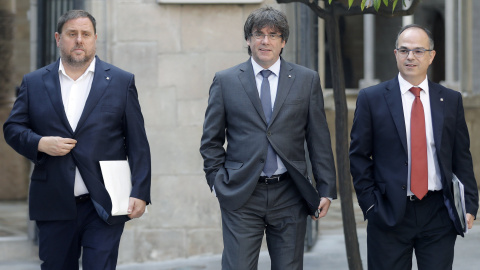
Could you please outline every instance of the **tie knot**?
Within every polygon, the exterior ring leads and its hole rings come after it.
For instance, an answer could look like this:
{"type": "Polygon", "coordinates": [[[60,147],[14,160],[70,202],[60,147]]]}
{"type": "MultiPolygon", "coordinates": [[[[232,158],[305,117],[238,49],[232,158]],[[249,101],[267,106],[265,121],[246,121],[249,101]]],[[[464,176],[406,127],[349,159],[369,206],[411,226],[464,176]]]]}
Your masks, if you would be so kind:
{"type": "Polygon", "coordinates": [[[418,87],[413,87],[411,89],[410,87],[410,91],[416,96],[414,97],[420,97],[420,92],[422,89],[418,87]]]}
{"type": "Polygon", "coordinates": [[[262,70],[261,73],[264,78],[267,78],[271,75],[272,71],[268,70],[262,70]]]}

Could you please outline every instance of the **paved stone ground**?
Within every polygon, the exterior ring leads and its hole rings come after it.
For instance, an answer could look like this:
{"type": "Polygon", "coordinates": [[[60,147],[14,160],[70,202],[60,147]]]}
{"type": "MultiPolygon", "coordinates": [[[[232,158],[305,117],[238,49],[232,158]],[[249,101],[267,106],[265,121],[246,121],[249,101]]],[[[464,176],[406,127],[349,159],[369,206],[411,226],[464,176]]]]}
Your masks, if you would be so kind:
{"type": "MultiPolygon", "coordinates": [[[[328,214],[320,223],[320,233],[315,247],[311,250],[305,253],[304,260],[304,270],[332,269],[339,270],[348,270],[340,207],[340,200],[335,200],[332,205],[328,214]]],[[[120,265],[116,268],[119,270],[196,270],[200,269],[207,270],[220,270],[221,255],[213,255],[209,256],[200,256],[161,262],[136,264],[120,265]]],[[[458,270],[476,270],[480,269],[480,222],[477,220],[474,227],[465,238],[458,237],[455,250],[455,260],[453,269],[458,270]]],[[[357,223],[357,231],[359,239],[359,245],[364,269],[367,269],[366,262],[366,222],[364,222],[360,211],[356,202],[356,198],[354,198],[355,215],[357,223]]],[[[30,270],[39,269],[39,264],[38,260],[33,259],[30,261],[20,261],[16,260],[0,262],[0,270],[30,270]]],[[[258,269],[263,270],[271,269],[267,251],[262,251],[260,256],[258,269]]],[[[415,265],[413,270],[417,269],[415,265]]]]}

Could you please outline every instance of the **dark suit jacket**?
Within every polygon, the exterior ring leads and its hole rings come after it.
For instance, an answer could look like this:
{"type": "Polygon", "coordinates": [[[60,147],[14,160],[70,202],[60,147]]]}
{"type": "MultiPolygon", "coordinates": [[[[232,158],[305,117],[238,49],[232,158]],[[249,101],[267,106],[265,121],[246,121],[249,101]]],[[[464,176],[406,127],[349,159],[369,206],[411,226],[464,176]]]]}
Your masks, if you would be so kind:
{"type": "Polygon", "coordinates": [[[205,119],[200,151],[204,159],[204,169],[209,186],[214,187],[221,206],[229,210],[238,209],[246,202],[254,190],[264,166],[269,142],[284,164],[311,211],[315,211],[319,204],[319,196],[336,198],[336,177],[329,133],[324,111],[323,97],[318,72],[287,62],[282,59],[277,94],[269,126],[267,126],[255,80],[251,60],[216,74],[210,89],[210,94],[205,119]],[[306,140],[316,184],[316,190],[308,178],[305,145],[306,140]],[[227,139],[227,150],[222,147],[227,139]]]}
{"type": "MultiPolygon", "coordinates": [[[[375,205],[372,210],[385,226],[395,226],[404,218],[406,203],[408,171],[408,154],[406,133],[403,109],[398,77],[394,79],[369,88],[364,89],[359,92],[351,135],[350,158],[351,173],[360,206],[366,218],[366,213],[370,206],[375,205]]],[[[478,193],[477,186],[473,171],[472,159],[469,149],[469,136],[465,120],[461,93],[429,81],[429,91],[434,140],[443,188],[444,201],[451,217],[459,234],[463,235],[458,214],[455,209],[453,197],[452,174],[456,174],[465,186],[466,209],[468,213],[476,215],[478,208],[478,193]]]]}
{"type": "Polygon", "coordinates": [[[5,139],[16,151],[32,161],[35,165],[31,178],[29,199],[30,219],[35,220],[65,220],[74,219],[76,215],[76,204],[73,194],[75,172],[77,166],[87,187],[99,215],[110,224],[127,221],[127,216],[111,216],[111,201],[104,185],[99,164],[100,160],[123,160],[128,159],[132,174],[132,189],[131,196],[150,202],[151,163],[149,145],[145,133],[143,117],[141,112],[134,80],[134,75],[102,61],[97,58],[92,86],[82,114],[74,133],[67,119],[62,100],[58,71],[59,61],[24,76],[18,96],[11,113],[4,126],[5,139]],[[57,136],[76,139],[77,143],[70,153],[64,156],[54,157],[38,151],[38,144],[41,136],[57,136]]]}

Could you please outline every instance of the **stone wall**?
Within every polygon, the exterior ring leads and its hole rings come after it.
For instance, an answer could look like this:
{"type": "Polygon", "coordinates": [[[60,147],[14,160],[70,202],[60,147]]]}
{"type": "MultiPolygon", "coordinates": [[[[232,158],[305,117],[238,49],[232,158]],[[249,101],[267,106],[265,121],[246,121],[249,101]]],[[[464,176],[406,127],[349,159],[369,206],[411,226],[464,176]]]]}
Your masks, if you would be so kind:
{"type": "Polygon", "coordinates": [[[28,49],[29,35],[29,30],[26,12],[29,5],[28,1],[18,1],[18,4],[13,1],[1,1],[0,6],[0,97],[0,200],[13,200],[26,199],[28,190],[28,180],[29,164],[27,160],[19,155],[5,142],[3,134],[3,125],[10,113],[15,97],[15,88],[21,83],[21,73],[28,71],[30,54],[28,49]],[[25,47],[26,51],[22,51],[25,47]]]}

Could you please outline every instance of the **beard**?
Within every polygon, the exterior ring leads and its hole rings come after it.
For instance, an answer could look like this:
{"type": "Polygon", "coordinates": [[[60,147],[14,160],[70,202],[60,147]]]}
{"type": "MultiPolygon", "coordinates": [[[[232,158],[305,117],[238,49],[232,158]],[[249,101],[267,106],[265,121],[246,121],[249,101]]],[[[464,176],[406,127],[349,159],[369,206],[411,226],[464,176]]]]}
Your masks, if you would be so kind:
{"type": "Polygon", "coordinates": [[[94,53],[90,55],[87,51],[83,51],[85,52],[83,56],[72,54],[75,49],[82,48],[80,47],[75,47],[70,52],[66,52],[64,49],[61,49],[61,58],[65,60],[66,63],[73,67],[82,67],[89,63],[90,63],[94,56],[94,53]]]}

